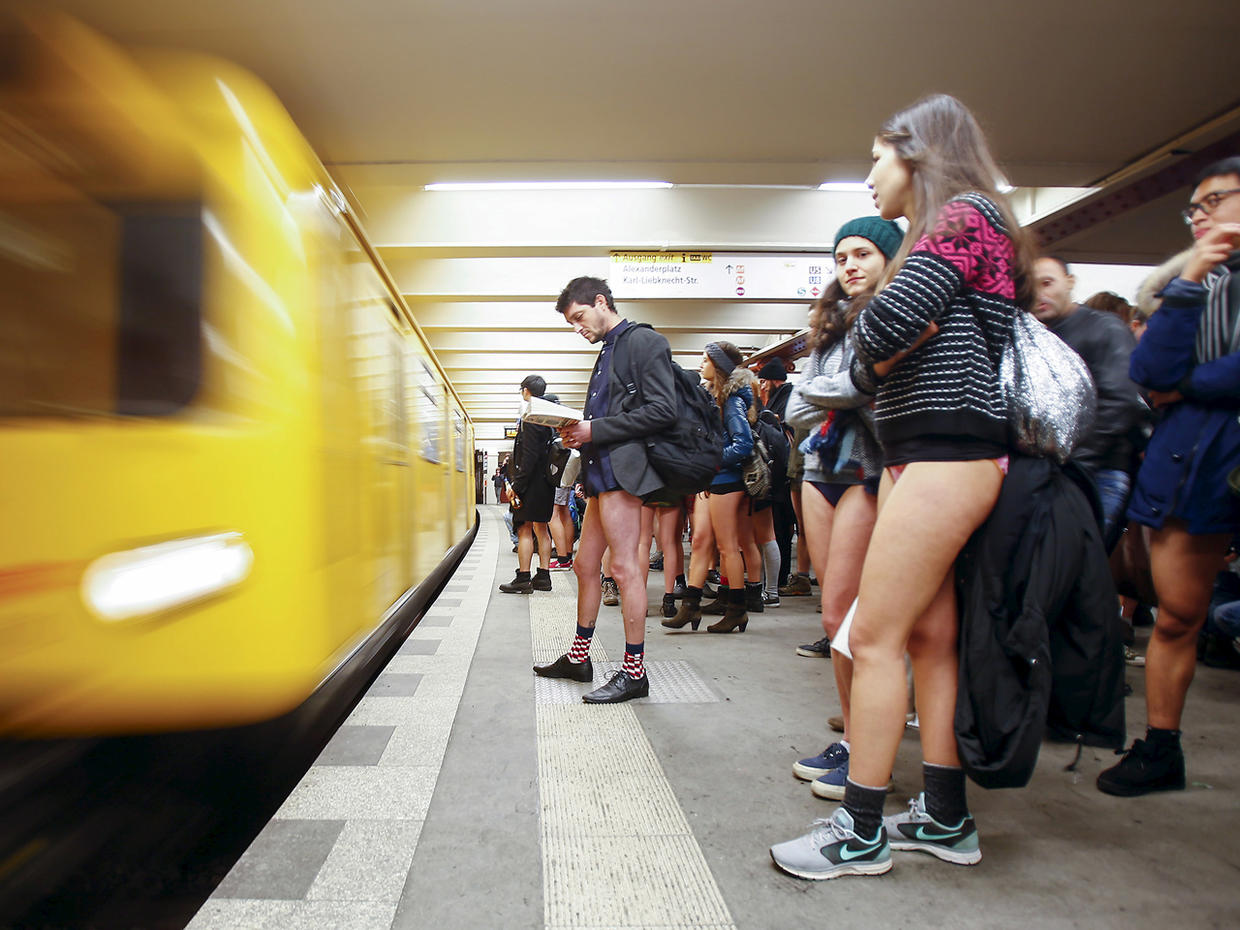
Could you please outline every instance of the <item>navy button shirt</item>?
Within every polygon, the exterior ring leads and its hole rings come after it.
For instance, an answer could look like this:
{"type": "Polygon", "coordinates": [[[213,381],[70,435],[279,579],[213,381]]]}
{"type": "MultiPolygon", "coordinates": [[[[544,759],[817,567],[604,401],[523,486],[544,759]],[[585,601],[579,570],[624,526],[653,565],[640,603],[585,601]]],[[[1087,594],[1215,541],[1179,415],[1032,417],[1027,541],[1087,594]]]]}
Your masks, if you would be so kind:
{"type": "MultiPolygon", "coordinates": [[[[610,414],[610,370],[616,340],[630,325],[626,318],[612,328],[603,338],[596,369],[589,383],[584,411],[587,420],[604,417],[610,414]]],[[[583,445],[581,449],[583,482],[587,494],[592,496],[620,488],[612,469],[609,453],[606,446],[595,446],[593,442],[583,445]]]]}

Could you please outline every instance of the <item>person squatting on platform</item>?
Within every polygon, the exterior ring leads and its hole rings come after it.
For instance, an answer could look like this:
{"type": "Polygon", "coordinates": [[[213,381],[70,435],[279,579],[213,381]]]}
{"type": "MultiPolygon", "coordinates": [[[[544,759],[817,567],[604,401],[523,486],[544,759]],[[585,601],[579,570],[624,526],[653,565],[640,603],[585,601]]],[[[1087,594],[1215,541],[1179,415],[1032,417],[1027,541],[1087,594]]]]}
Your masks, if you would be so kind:
{"type": "Polygon", "coordinates": [[[600,278],[581,277],[568,282],[555,307],[581,337],[602,345],[588,385],[584,420],[564,426],[559,432],[565,447],[581,449],[583,482],[589,499],[573,568],[578,580],[577,631],[569,652],[550,664],[533,668],[538,675],[587,682],[593,680],[589,649],[601,603],[601,572],[604,549],[611,548],[611,575],[619,586],[626,641],[624,666],[606,684],[582,697],[586,703],[615,703],[649,695],[649,686],[644,664],[644,652],[648,551],[641,553],[643,500],[662,490],[663,482],[647,459],[643,437],[672,427],[676,420],[676,403],[670,347],[665,337],[646,326],[636,326],[619,316],[608,284],[600,278]],[[617,355],[622,359],[637,390],[630,394],[616,369],[617,355]]]}
{"type": "Polygon", "coordinates": [[[769,849],[777,867],[809,880],[888,872],[892,849],[926,852],[951,863],[974,864],[981,858],[976,827],[968,809],[953,725],[958,669],[954,563],[963,545],[993,509],[1006,473],[1009,454],[1007,412],[999,382],[998,359],[1011,337],[1015,315],[1032,304],[1032,255],[1030,245],[996,186],[999,172],[972,114],[953,97],[928,96],[885,122],[874,141],[869,183],[882,218],[908,217],[910,230],[854,325],[853,383],[876,398],[875,423],[884,458],[876,523],[861,574],[858,604],[848,641],[853,654],[849,768],[842,804],[830,819],[816,821],[809,833],[769,849]],[[883,818],[883,805],[905,721],[907,695],[904,668],[905,649],[912,657],[926,788],[903,813],[883,818]]]}
{"type": "Polygon", "coordinates": [[[1097,776],[1098,789],[1112,795],[1133,796],[1161,790],[1183,790],[1186,784],[1180,725],[1187,692],[1195,671],[1197,637],[1206,619],[1212,587],[1232,537],[1240,528],[1240,498],[1230,492],[1228,478],[1240,463],[1240,156],[1213,163],[1197,177],[1189,206],[1182,212],[1196,242],[1181,273],[1163,288],[1163,301],[1131,356],[1131,379],[1149,390],[1150,401],[1166,413],[1149,441],[1128,512],[1129,520],[1151,527],[1150,558],[1159,608],[1145,663],[1147,720],[1146,738],[1135,740],[1121,762],[1097,776]]]}

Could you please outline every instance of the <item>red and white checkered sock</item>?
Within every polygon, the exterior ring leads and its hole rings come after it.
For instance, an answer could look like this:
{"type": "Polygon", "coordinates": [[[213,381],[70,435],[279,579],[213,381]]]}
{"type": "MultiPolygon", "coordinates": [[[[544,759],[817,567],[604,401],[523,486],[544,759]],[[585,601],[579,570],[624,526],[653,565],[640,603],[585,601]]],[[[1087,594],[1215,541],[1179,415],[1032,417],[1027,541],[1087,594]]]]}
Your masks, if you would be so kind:
{"type": "Polygon", "coordinates": [[[578,626],[573,643],[568,653],[569,662],[581,664],[588,660],[594,629],[578,626]]]}
{"type": "Polygon", "coordinates": [[[630,678],[639,679],[645,675],[644,658],[644,643],[626,644],[625,656],[622,669],[630,678]]]}

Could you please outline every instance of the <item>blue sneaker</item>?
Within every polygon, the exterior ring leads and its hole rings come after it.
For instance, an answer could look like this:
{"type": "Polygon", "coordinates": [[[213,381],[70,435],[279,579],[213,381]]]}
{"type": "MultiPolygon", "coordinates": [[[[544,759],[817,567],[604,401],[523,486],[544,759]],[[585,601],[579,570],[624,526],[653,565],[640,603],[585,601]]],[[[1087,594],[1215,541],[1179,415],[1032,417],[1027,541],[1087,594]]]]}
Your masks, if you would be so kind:
{"type": "Polygon", "coordinates": [[[891,869],[890,848],[885,831],[881,826],[872,840],[864,840],[855,833],[853,817],[842,807],[836,810],[830,819],[815,820],[808,834],[770,847],[770,854],[776,866],[787,873],[803,879],[822,880],[847,875],[872,875],[883,874],[891,869]]]}
{"type": "Polygon", "coordinates": [[[846,757],[841,765],[812,781],[811,786],[811,792],[816,796],[824,799],[842,801],[844,797],[845,789],[849,768],[849,761],[846,757]]]}
{"type": "MultiPolygon", "coordinates": [[[[811,792],[817,797],[829,800],[842,801],[844,797],[846,783],[849,772],[849,759],[845,758],[843,764],[814,780],[811,784],[811,792]]],[[[890,780],[885,787],[888,792],[893,791],[893,784],[890,780]]]]}
{"type": "Polygon", "coordinates": [[[793,767],[794,775],[803,780],[812,781],[847,763],[849,755],[848,750],[839,742],[835,742],[827,747],[818,755],[797,761],[793,767]]]}
{"type": "Polygon", "coordinates": [[[910,799],[908,812],[884,818],[884,828],[890,839],[891,849],[926,852],[948,862],[964,865],[973,865],[980,861],[981,855],[977,830],[972,815],[966,816],[957,826],[947,826],[938,822],[926,811],[923,792],[916,798],[910,799]]]}

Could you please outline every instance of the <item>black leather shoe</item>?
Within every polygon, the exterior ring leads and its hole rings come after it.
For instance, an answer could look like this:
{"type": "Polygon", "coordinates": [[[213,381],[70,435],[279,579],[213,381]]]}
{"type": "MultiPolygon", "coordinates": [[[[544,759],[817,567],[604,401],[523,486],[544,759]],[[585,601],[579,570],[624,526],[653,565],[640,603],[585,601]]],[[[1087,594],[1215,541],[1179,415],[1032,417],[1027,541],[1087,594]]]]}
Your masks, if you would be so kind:
{"type": "Polygon", "coordinates": [[[550,664],[533,667],[533,672],[542,677],[568,679],[583,682],[591,682],[593,678],[592,662],[587,658],[583,663],[572,663],[566,653],[550,664]]]}
{"type": "Polygon", "coordinates": [[[634,679],[622,671],[617,671],[608,683],[582,697],[583,702],[595,704],[610,703],[618,703],[641,697],[647,697],[649,693],[648,677],[644,673],[640,679],[634,679]]]}
{"type": "Polygon", "coordinates": [[[550,573],[541,570],[531,579],[531,589],[535,591],[552,591],[552,585],[550,573]]]}

